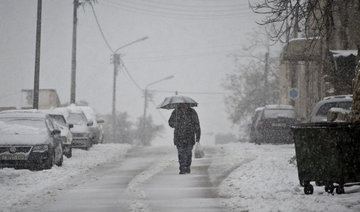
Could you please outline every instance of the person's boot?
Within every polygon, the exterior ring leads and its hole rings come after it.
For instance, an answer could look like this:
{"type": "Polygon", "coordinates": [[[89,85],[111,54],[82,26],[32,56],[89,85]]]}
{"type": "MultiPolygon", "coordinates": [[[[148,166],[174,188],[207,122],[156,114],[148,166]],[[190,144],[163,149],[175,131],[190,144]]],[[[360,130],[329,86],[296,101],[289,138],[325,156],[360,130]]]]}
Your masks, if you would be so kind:
{"type": "Polygon", "coordinates": [[[180,166],[180,170],[179,174],[185,174],[186,172],[185,168],[181,167],[180,166]]]}
{"type": "Polygon", "coordinates": [[[189,174],[190,174],[191,170],[190,167],[186,167],[185,170],[186,173],[189,174]]]}

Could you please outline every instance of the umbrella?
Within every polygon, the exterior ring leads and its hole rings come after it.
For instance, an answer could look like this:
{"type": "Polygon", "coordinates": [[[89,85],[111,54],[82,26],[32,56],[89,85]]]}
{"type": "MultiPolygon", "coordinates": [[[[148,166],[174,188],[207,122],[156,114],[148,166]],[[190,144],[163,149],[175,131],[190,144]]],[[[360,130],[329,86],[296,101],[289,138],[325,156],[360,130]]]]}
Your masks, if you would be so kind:
{"type": "Polygon", "coordinates": [[[191,98],[186,96],[182,96],[176,95],[177,96],[166,97],[163,101],[158,107],[158,108],[165,109],[173,109],[177,108],[180,104],[187,104],[191,107],[195,107],[199,104],[196,101],[191,98]]]}

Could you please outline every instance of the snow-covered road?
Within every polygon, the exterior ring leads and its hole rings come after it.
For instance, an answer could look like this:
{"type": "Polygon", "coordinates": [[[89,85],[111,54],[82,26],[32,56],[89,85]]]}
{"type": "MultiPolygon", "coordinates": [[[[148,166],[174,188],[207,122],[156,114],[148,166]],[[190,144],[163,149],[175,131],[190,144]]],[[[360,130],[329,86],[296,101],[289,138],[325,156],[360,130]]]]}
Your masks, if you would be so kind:
{"type": "Polygon", "coordinates": [[[202,159],[194,159],[192,173],[188,175],[178,175],[176,155],[176,149],[171,146],[158,146],[143,148],[117,144],[107,144],[97,145],[88,151],[75,150],[73,158],[65,160],[63,166],[43,171],[33,172],[26,170],[0,169],[0,211],[102,211],[232,211],[346,211],[360,211],[360,186],[345,187],[346,194],[341,195],[324,193],[324,187],[315,187],[314,195],[304,195],[303,188],[299,186],[296,165],[288,163],[295,153],[293,145],[257,145],[246,143],[233,143],[228,145],[206,146],[206,157],[202,159]]]}
{"type": "Polygon", "coordinates": [[[221,205],[216,192],[209,180],[207,172],[209,166],[211,162],[211,156],[197,161],[192,168],[194,174],[188,175],[178,175],[178,164],[176,160],[176,152],[174,147],[166,147],[135,147],[128,152],[121,160],[111,162],[95,168],[90,171],[72,179],[73,186],[53,192],[50,198],[45,201],[35,204],[25,209],[28,211],[42,211],[46,212],[50,211],[63,212],[69,211],[78,212],[86,211],[90,212],[107,211],[154,211],[158,212],[179,211],[206,211],[210,212],[225,211],[221,205]]]}

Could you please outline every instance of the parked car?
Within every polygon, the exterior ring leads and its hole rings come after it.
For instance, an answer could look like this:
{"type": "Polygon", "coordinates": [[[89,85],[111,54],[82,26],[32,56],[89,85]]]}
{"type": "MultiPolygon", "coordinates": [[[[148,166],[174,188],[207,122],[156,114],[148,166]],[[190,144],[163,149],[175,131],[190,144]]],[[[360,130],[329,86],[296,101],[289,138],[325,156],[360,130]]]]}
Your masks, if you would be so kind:
{"type": "Polygon", "coordinates": [[[351,108],[352,102],[353,100],[352,95],[336,95],[338,96],[334,96],[326,97],[315,105],[311,113],[309,122],[326,122],[327,120],[327,115],[328,111],[332,108],[340,108],[349,110],[351,108]]]}
{"type": "Polygon", "coordinates": [[[73,125],[73,128],[70,129],[72,133],[73,137],[72,147],[75,148],[79,148],[88,150],[93,144],[92,140],[93,138],[93,134],[90,129],[90,128],[93,124],[93,122],[89,121],[88,120],[83,112],[77,108],[73,107],[67,107],[67,114],[66,118],[67,122],[73,125]]]}
{"type": "Polygon", "coordinates": [[[264,108],[265,107],[259,107],[257,108],[256,108],[253,117],[252,115],[251,124],[249,126],[250,133],[249,136],[249,142],[254,143],[255,141],[255,127],[256,121],[264,108]]]}
{"type": "Polygon", "coordinates": [[[76,108],[78,108],[82,111],[83,111],[86,117],[89,122],[92,122],[92,125],[89,127],[91,132],[92,136],[91,136],[93,144],[103,143],[104,137],[104,132],[102,123],[104,123],[104,120],[100,119],[97,119],[97,115],[96,113],[91,107],[87,106],[76,106],[76,108]]]}
{"type": "Polygon", "coordinates": [[[290,128],[293,125],[299,122],[295,111],[293,106],[289,105],[266,105],[261,111],[255,123],[254,134],[254,142],[258,144],[263,143],[292,143],[293,140],[290,128]]]}
{"type": "Polygon", "coordinates": [[[68,124],[64,116],[60,111],[52,110],[38,110],[47,114],[51,117],[55,128],[61,131],[60,135],[63,139],[63,150],[64,154],[67,158],[71,158],[72,156],[72,145],[73,137],[72,133],[70,129],[73,128],[73,124],[68,124]]]}
{"type": "Polygon", "coordinates": [[[35,110],[23,111],[8,111],[0,112],[0,167],[28,168],[36,170],[49,169],[55,164],[60,167],[63,162],[63,158],[62,139],[60,135],[61,131],[54,127],[51,117],[47,114],[35,110]]]}

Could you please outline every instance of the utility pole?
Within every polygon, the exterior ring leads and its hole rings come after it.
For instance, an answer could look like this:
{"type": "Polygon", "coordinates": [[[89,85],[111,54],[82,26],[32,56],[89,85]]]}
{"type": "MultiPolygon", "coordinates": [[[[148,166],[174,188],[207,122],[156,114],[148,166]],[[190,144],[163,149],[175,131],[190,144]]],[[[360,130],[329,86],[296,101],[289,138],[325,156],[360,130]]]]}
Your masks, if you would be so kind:
{"type": "Polygon", "coordinates": [[[35,60],[35,69],[34,80],[33,99],[33,109],[38,109],[39,107],[39,87],[40,67],[40,61],[41,33],[41,24],[42,4],[42,0],[38,0],[37,11],[37,16],[36,35],[36,41],[35,60]]]}
{"type": "Polygon", "coordinates": [[[144,110],[143,119],[145,120],[146,119],[146,115],[148,103],[148,90],[149,89],[145,88],[144,93],[144,110]]]}
{"type": "Polygon", "coordinates": [[[73,25],[72,44],[72,53],[71,72],[71,87],[70,102],[71,104],[75,104],[76,98],[76,75],[76,45],[77,27],[77,8],[79,4],[79,0],[74,0],[73,5],[73,25]]]}
{"type": "Polygon", "coordinates": [[[114,65],[113,85],[113,89],[112,106],[112,136],[113,142],[116,142],[116,137],[117,139],[116,132],[116,78],[120,64],[120,54],[117,53],[119,50],[138,42],[148,39],[147,35],[146,37],[141,38],[121,46],[114,51],[113,51],[111,47],[109,45],[110,50],[114,53],[112,55],[113,59],[112,62],[114,65]]]}
{"type": "Polygon", "coordinates": [[[296,4],[295,13],[295,20],[293,32],[293,38],[297,38],[298,36],[299,27],[298,24],[299,20],[298,16],[299,10],[299,6],[300,5],[296,4]]]}
{"type": "Polygon", "coordinates": [[[115,144],[116,141],[116,124],[117,126],[116,119],[116,78],[118,71],[118,69],[120,65],[120,54],[114,53],[113,56],[114,71],[113,76],[113,88],[112,105],[112,134],[113,138],[112,139],[115,144]]]}
{"type": "Polygon", "coordinates": [[[160,79],[148,84],[145,88],[144,91],[144,110],[142,126],[142,132],[140,140],[143,145],[150,145],[150,144],[145,138],[147,130],[147,114],[148,100],[152,98],[152,94],[150,93],[149,92],[148,87],[154,84],[156,84],[165,80],[168,80],[174,78],[173,74],[164,78],[160,79]]]}
{"type": "Polygon", "coordinates": [[[263,100],[264,104],[262,105],[266,105],[267,103],[267,99],[269,98],[268,95],[268,80],[269,64],[269,50],[267,50],[267,52],[265,54],[265,61],[264,78],[264,96],[263,100]]]}

